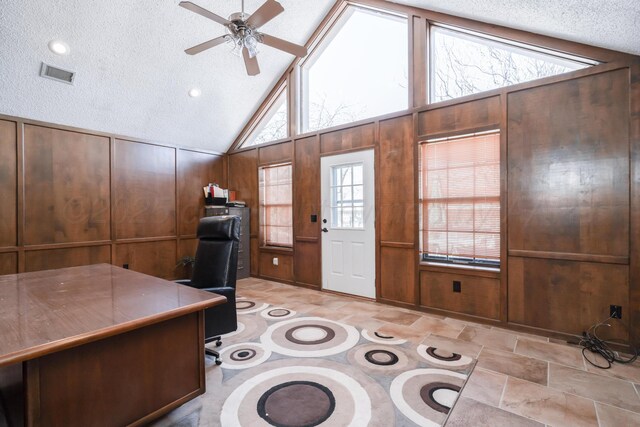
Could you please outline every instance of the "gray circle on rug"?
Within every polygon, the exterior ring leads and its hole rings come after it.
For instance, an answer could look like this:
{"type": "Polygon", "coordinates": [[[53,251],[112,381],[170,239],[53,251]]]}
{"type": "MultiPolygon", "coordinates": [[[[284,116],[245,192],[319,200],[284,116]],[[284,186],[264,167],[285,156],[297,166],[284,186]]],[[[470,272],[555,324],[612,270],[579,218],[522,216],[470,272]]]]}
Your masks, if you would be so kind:
{"type": "Polygon", "coordinates": [[[286,339],[294,343],[304,345],[313,345],[322,344],[330,341],[335,338],[336,334],[334,330],[326,326],[317,324],[304,324],[288,329],[285,334],[286,339]]]}
{"type": "Polygon", "coordinates": [[[257,404],[257,409],[259,416],[270,424],[277,427],[314,427],[329,419],[335,410],[336,402],[333,393],[326,387],[316,382],[308,381],[291,381],[277,385],[266,391],[260,398],[257,404]],[[295,401],[295,405],[290,404],[295,401]]]}

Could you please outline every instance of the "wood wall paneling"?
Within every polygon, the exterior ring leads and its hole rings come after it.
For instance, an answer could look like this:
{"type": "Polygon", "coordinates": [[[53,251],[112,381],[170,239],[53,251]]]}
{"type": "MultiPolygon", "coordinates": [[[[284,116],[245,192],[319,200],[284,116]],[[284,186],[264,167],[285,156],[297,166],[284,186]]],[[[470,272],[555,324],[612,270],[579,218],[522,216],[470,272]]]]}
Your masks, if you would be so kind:
{"type": "Polygon", "coordinates": [[[287,281],[293,281],[294,277],[293,270],[293,254],[285,254],[278,252],[269,252],[261,249],[259,257],[259,273],[261,277],[287,281]],[[273,264],[273,259],[278,258],[278,264],[277,266],[273,264]]]}
{"type": "MultiPolygon", "coordinates": [[[[177,259],[187,256],[195,257],[196,252],[198,244],[198,238],[194,238],[190,239],[179,239],[177,259]]],[[[181,279],[189,279],[192,271],[190,267],[177,266],[176,271],[176,278],[181,279]]]]}
{"type": "Polygon", "coordinates": [[[178,155],[178,176],[179,196],[178,207],[180,214],[180,219],[179,232],[181,236],[191,236],[195,235],[199,221],[204,215],[204,210],[205,202],[202,187],[210,183],[218,183],[221,187],[224,179],[223,164],[222,157],[210,154],[186,150],[179,150],[178,155]]]}
{"type": "Polygon", "coordinates": [[[500,318],[500,283],[499,279],[456,273],[447,273],[428,271],[420,271],[421,300],[420,305],[427,307],[453,311],[496,320],[500,318]],[[461,292],[453,292],[453,281],[459,281],[461,286],[461,292]]]}
{"type": "Polygon", "coordinates": [[[331,153],[369,147],[373,146],[375,142],[375,124],[372,123],[335,131],[325,133],[320,136],[320,149],[322,153],[331,153]]]}
{"type": "Polygon", "coordinates": [[[308,242],[296,241],[295,245],[294,262],[294,277],[296,282],[305,285],[310,285],[317,288],[321,288],[321,271],[322,267],[321,262],[321,247],[319,242],[308,242]]]}
{"type": "Polygon", "coordinates": [[[261,165],[278,163],[283,162],[291,162],[293,155],[293,142],[288,142],[282,143],[259,148],[259,164],[261,165]]]}
{"type": "Polygon", "coordinates": [[[380,246],[380,298],[388,300],[406,303],[415,304],[415,286],[416,258],[414,249],[380,246]]]}
{"type": "Polygon", "coordinates": [[[111,262],[111,245],[101,245],[99,246],[93,246],[40,250],[30,250],[25,252],[25,272],[54,269],[111,262]]]}
{"type": "Polygon", "coordinates": [[[128,264],[129,269],[139,272],[162,278],[172,280],[178,276],[179,272],[176,265],[178,259],[177,255],[176,242],[173,240],[137,243],[116,244],[116,257],[114,265],[121,267],[125,264],[128,264]]]}
{"type": "Polygon", "coordinates": [[[636,61],[630,69],[631,73],[630,78],[631,85],[630,90],[630,144],[631,166],[630,172],[631,188],[630,194],[631,202],[630,210],[634,213],[630,219],[630,306],[629,310],[630,318],[630,343],[640,349],[640,216],[636,213],[640,212],[640,59],[636,61]]]}
{"type": "Polygon", "coordinates": [[[9,252],[5,253],[0,253],[0,275],[10,274],[14,274],[18,273],[18,254],[15,252],[9,252]]]}
{"type": "Polygon", "coordinates": [[[252,236],[258,236],[258,172],[258,153],[257,149],[253,149],[235,154],[229,156],[229,189],[237,191],[237,198],[246,202],[247,206],[251,208],[250,232],[252,236]]]}
{"type": "Polygon", "coordinates": [[[172,148],[123,140],[115,140],[114,175],[114,186],[115,204],[114,209],[115,233],[116,239],[163,237],[176,235],[176,150],[172,148]]]}
{"type": "Polygon", "coordinates": [[[627,70],[618,70],[508,94],[508,199],[509,249],[584,254],[595,254],[627,257],[629,253],[629,78],[627,70]]]}
{"type": "Polygon", "coordinates": [[[109,138],[39,126],[24,125],[24,244],[30,245],[111,240],[110,220],[110,201],[109,138]]]}
{"type": "Polygon", "coordinates": [[[310,137],[295,141],[294,194],[293,202],[294,216],[294,231],[296,237],[319,238],[321,224],[320,193],[321,189],[320,182],[320,151],[317,137],[310,137]],[[318,222],[315,223],[311,222],[311,215],[318,215],[318,222]]]}
{"type": "Polygon", "coordinates": [[[380,210],[380,241],[411,243],[415,242],[415,223],[414,219],[416,206],[414,198],[414,148],[413,119],[411,115],[385,121],[380,123],[379,162],[378,178],[379,186],[379,199],[377,204],[380,210]]]}
{"type": "Polygon", "coordinates": [[[578,335],[594,324],[604,320],[609,316],[609,305],[614,304],[623,306],[623,319],[610,322],[612,327],[601,331],[601,338],[627,340],[629,335],[629,316],[625,316],[625,307],[629,307],[628,266],[620,265],[529,258],[509,257],[509,293],[508,304],[509,322],[578,335]]]}
{"type": "Polygon", "coordinates": [[[2,202],[0,204],[0,247],[13,246],[17,246],[17,126],[15,122],[0,120],[0,199],[2,202]]]}
{"type": "Polygon", "coordinates": [[[459,134],[469,131],[473,132],[479,129],[499,126],[501,115],[500,96],[493,97],[464,102],[460,104],[444,107],[429,110],[418,114],[418,132],[420,136],[428,135],[453,134],[459,134]]]}
{"type": "Polygon", "coordinates": [[[253,276],[259,276],[259,257],[260,251],[259,246],[259,241],[258,237],[251,237],[250,242],[250,273],[253,276]]]}

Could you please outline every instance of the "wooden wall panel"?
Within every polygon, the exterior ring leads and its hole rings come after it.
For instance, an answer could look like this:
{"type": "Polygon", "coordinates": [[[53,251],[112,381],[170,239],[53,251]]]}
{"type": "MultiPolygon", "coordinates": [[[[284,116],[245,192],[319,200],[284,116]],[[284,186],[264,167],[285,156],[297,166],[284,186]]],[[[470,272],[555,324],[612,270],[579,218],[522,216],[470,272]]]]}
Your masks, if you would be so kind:
{"type": "Polygon", "coordinates": [[[434,109],[423,112],[418,114],[419,130],[419,136],[429,135],[452,134],[450,133],[460,134],[466,131],[476,131],[479,129],[499,126],[501,115],[500,96],[492,97],[434,109]]]}
{"type": "MultiPolygon", "coordinates": [[[[195,257],[196,252],[198,244],[198,238],[193,238],[191,239],[180,239],[178,244],[178,248],[177,259],[187,256],[195,257]]],[[[192,271],[192,267],[177,266],[175,276],[178,279],[189,279],[192,271]]]]}
{"type": "Polygon", "coordinates": [[[295,245],[294,262],[294,275],[295,281],[301,284],[313,286],[320,289],[322,283],[321,247],[319,242],[306,242],[296,241],[295,245]]]}
{"type": "Polygon", "coordinates": [[[375,124],[367,124],[346,129],[331,132],[320,135],[320,147],[322,153],[329,153],[374,146],[375,140],[375,124]]]}
{"type": "Polygon", "coordinates": [[[513,257],[509,257],[508,273],[509,279],[508,316],[510,322],[573,334],[580,334],[594,324],[604,320],[609,316],[609,305],[614,304],[623,306],[623,318],[619,321],[611,322],[612,326],[602,333],[608,339],[627,340],[629,335],[628,322],[629,292],[628,266],[596,263],[513,257]]]}
{"type": "Polygon", "coordinates": [[[100,245],[102,246],[79,247],[56,249],[28,251],[25,252],[25,272],[62,268],[111,262],[111,245],[100,245]]]}
{"type": "Polygon", "coordinates": [[[293,205],[294,213],[294,232],[296,237],[319,238],[321,224],[320,193],[321,189],[320,184],[320,151],[317,137],[309,137],[295,142],[294,191],[293,205]],[[311,215],[317,215],[318,219],[316,223],[311,222],[311,215]]]}
{"type": "Polygon", "coordinates": [[[293,281],[294,276],[293,273],[293,254],[286,254],[273,252],[269,252],[262,250],[259,256],[259,273],[261,277],[287,281],[293,281]],[[273,259],[278,257],[278,265],[273,265],[273,259]]]}
{"type": "Polygon", "coordinates": [[[499,279],[462,274],[458,272],[446,273],[430,271],[420,271],[421,300],[420,305],[427,307],[458,312],[491,319],[499,319],[500,313],[500,283],[499,279]],[[459,281],[461,285],[461,292],[453,292],[453,281],[459,281]]]}
{"type": "Polygon", "coordinates": [[[162,241],[138,243],[118,244],[116,247],[116,258],[114,264],[121,267],[125,264],[129,264],[129,269],[150,275],[170,280],[175,279],[179,272],[176,267],[177,258],[176,243],[173,239],[166,241],[162,241]]]}
{"type": "Polygon", "coordinates": [[[0,253],[0,275],[10,274],[14,274],[18,273],[18,258],[17,253],[13,252],[9,252],[7,253],[0,253]]]}
{"type": "Polygon", "coordinates": [[[258,150],[254,149],[229,156],[229,189],[237,191],[237,198],[246,202],[246,205],[251,208],[250,217],[251,215],[251,223],[250,232],[252,237],[258,235],[258,171],[258,150]]]}
{"type": "Polygon", "coordinates": [[[390,242],[415,243],[415,212],[416,206],[414,190],[414,150],[414,133],[412,116],[405,116],[380,123],[378,175],[379,191],[379,198],[377,206],[380,210],[379,223],[381,242],[390,242]]]}
{"type": "Polygon", "coordinates": [[[259,242],[258,237],[251,237],[250,242],[250,274],[253,276],[258,276],[259,272],[259,253],[260,255],[259,242]]]}
{"type": "Polygon", "coordinates": [[[0,204],[0,247],[13,246],[17,246],[17,130],[15,122],[0,120],[0,199],[2,202],[0,204]]]}
{"type": "Polygon", "coordinates": [[[416,258],[414,254],[414,249],[399,248],[382,246],[380,249],[380,297],[387,300],[406,303],[415,304],[415,287],[416,279],[415,275],[416,265],[416,258]]]}
{"type": "Polygon", "coordinates": [[[205,202],[202,188],[209,183],[217,183],[222,186],[222,182],[224,178],[222,157],[210,154],[186,150],[178,150],[178,176],[179,196],[178,207],[180,216],[179,232],[181,236],[194,236],[200,219],[204,216],[204,210],[205,202]]]}
{"type": "Polygon", "coordinates": [[[116,239],[143,238],[172,236],[176,235],[175,203],[176,185],[175,162],[176,150],[172,148],[122,140],[116,140],[114,150],[114,196],[115,204],[114,209],[115,233],[116,239]]]}
{"type": "Polygon", "coordinates": [[[34,245],[56,243],[70,243],[111,240],[110,220],[110,201],[109,138],[33,125],[24,125],[24,212],[25,224],[24,245],[34,245]]]}
{"type": "Polygon", "coordinates": [[[508,199],[509,249],[629,257],[629,79],[627,70],[617,70],[509,94],[508,101],[508,199]]]}
{"type": "Polygon", "coordinates": [[[293,142],[285,142],[287,143],[282,143],[259,148],[259,164],[261,165],[278,163],[283,162],[291,162],[293,155],[293,142]]]}

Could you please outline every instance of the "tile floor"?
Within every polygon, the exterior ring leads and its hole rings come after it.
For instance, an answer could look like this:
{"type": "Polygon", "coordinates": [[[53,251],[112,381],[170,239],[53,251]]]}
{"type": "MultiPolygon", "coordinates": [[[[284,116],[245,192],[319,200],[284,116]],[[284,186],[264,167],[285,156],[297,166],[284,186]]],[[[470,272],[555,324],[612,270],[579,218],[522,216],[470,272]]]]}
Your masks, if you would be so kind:
{"type": "Polygon", "coordinates": [[[446,426],[601,426],[605,427],[640,426],[640,360],[631,365],[616,365],[607,371],[595,368],[585,362],[578,347],[550,341],[544,337],[510,331],[485,325],[355,299],[258,279],[252,278],[238,281],[238,295],[290,308],[303,313],[320,316],[471,356],[479,360],[446,426]]]}

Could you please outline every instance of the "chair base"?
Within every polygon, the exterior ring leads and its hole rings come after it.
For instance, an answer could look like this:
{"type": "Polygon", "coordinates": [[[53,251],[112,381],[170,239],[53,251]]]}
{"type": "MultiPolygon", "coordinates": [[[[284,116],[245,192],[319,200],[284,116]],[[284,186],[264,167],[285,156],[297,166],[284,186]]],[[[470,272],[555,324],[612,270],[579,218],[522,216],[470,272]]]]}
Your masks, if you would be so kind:
{"type": "Polygon", "coordinates": [[[222,361],[220,358],[220,354],[218,352],[205,347],[205,354],[214,357],[215,365],[221,365],[222,361]]]}

